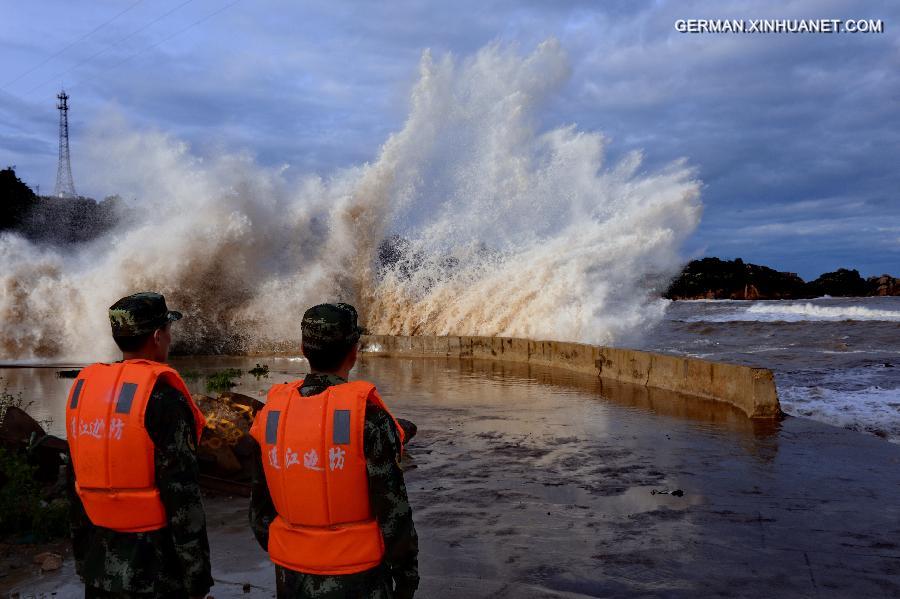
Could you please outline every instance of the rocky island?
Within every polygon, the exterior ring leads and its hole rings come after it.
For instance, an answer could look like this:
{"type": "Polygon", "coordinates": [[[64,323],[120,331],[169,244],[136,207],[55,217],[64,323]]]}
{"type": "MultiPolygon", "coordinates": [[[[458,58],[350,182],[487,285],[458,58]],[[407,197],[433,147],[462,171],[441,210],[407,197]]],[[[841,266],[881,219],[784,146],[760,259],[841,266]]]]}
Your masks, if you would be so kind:
{"type": "Polygon", "coordinates": [[[844,297],[900,296],[900,279],[887,274],[864,279],[857,270],[841,268],[833,272],[825,273],[808,283],[795,273],[778,271],[768,267],[744,262],[741,258],[730,260],[709,257],[689,262],[663,295],[672,300],[701,299],[765,300],[784,299],[805,299],[825,296],[844,297]]]}

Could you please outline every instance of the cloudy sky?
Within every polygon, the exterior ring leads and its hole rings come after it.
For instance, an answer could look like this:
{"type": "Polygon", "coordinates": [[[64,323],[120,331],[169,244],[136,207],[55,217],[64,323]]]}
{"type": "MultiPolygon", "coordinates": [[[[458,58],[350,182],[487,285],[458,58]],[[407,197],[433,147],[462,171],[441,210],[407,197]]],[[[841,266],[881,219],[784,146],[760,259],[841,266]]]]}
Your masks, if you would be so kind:
{"type": "Polygon", "coordinates": [[[704,220],[685,251],[692,256],[739,257],[811,278],[840,266],[857,268],[865,276],[900,270],[900,3],[822,0],[744,2],[702,1],[578,1],[328,2],[285,0],[119,0],[7,2],[0,32],[0,166],[13,165],[28,184],[51,192],[55,180],[57,144],[56,92],[63,83],[72,96],[70,119],[75,183],[80,193],[101,197],[117,190],[79,187],[79,174],[92,167],[79,157],[79,137],[102,116],[116,110],[135,126],[163,130],[190,143],[197,155],[224,149],[249,152],[263,165],[288,164],[302,172],[328,173],[373,159],[388,135],[402,127],[422,51],[466,57],[490,43],[512,44],[528,55],[543,39],[556,38],[569,57],[572,74],[562,90],[541,112],[541,128],[571,124],[607,135],[612,160],[635,148],[644,152],[648,169],[685,157],[703,180],[704,220]],[[882,19],[883,34],[689,34],[676,32],[675,21],[690,18],[765,19],[790,18],[882,19]]]}

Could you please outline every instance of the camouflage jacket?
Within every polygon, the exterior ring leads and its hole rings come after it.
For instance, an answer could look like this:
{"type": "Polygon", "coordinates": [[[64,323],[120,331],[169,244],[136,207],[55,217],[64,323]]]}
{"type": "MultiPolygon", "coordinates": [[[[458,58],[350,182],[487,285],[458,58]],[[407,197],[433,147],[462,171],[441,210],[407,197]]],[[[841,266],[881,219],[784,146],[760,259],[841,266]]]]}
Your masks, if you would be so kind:
{"type": "Polygon", "coordinates": [[[73,467],[68,468],[71,528],[76,569],[87,587],[111,593],[134,594],[151,597],[180,597],[204,595],[213,584],[204,509],[202,505],[196,452],[197,444],[192,415],[186,400],[179,392],[165,384],[157,384],[152,393],[145,415],[145,427],[155,447],[154,454],[156,483],[170,524],[161,530],[139,533],[122,533],[92,525],[75,490],[73,467]]]}
{"type": "MultiPolygon", "coordinates": [[[[418,541],[402,471],[399,465],[401,445],[392,419],[383,409],[370,405],[365,413],[364,448],[366,458],[370,501],[373,513],[378,521],[385,543],[385,559],[380,567],[353,575],[327,576],[302,573],[276,566],[276,583],[278,596],[302,599],[411,599],[418,586],[418,541]]],[[[277,514],[264,476],[261,452],[257,444],[251,495],[250,521],[254,534],[264,550],[268,547],[268,529],[277,514]]],[[[347,382],[337,375],[314,373],[306,376],[300,395],[309,396],[320,393],[330,386],[347,382]]]]}

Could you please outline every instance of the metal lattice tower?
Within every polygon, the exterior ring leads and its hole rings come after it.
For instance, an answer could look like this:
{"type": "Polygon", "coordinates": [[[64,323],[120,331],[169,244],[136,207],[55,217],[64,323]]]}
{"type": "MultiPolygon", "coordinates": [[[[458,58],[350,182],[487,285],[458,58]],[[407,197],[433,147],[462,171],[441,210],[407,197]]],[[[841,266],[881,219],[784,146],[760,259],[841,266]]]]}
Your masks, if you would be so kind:
{"type": "Polygon", "coordinates": [[[71,168],[69,146],[68,123],[67,117],[68,107],[67,101],[69,97],[63,89],[57,96],[59,101],[56,107],[60,110],[59,133],[59,144],[58,167],[55,191],[54,194],[58,197],[76,197],[71,168]]]}

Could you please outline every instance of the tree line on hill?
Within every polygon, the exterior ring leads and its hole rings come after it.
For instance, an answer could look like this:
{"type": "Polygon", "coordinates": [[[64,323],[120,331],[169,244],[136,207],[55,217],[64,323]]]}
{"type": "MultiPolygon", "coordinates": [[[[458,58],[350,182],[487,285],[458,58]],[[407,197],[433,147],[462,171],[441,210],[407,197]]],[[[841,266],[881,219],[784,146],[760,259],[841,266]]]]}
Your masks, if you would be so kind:
{"type": "Polygon", "coordinates": [[[733,299],[744,300],[777,299],[805,299],[826,296],[839,297],[900,296],[900,280],[887,274],[865,279],[855,270],[841,268],[833,272],[825,273],[809,283],[794,273],[777,271],[768,267],[744,262],[740,259],[726,260],[710,257],[691,261],[671,284],[664,296],[670,299],[733,299]]]}
{"type": "Polygon", "coordinates": [[[118,222],[121,202],[117,196],[111,196],[100,202],[85,197],[63,198],[48,196],[37,196],[32,189],[18,178],[12,167],[0,170],[0,231],[11,230],[19,233],[31,240],[55,244],[89,241],[110,229],[118,222]]]}

